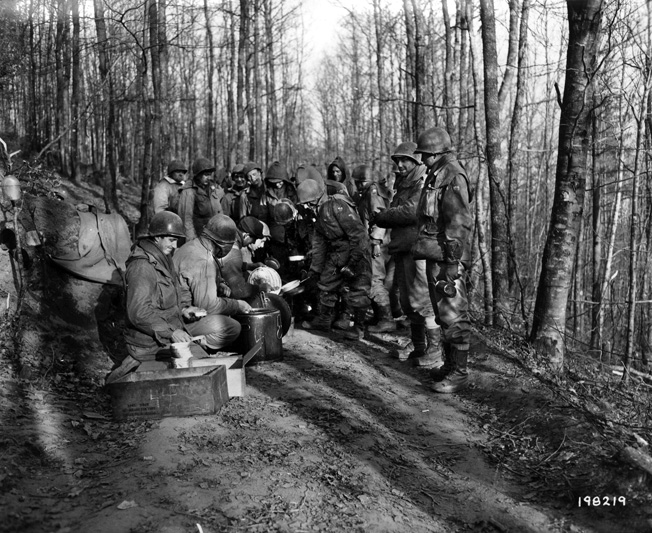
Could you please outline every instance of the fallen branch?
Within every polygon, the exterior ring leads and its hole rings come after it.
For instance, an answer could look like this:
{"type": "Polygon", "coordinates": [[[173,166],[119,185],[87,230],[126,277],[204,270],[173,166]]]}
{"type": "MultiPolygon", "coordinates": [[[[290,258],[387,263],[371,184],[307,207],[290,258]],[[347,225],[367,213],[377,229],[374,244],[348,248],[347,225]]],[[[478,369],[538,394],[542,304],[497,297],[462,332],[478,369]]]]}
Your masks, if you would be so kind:
{"type": "Polygon", "coordinates": [[[652,457],[645,453],[629,446],[626,446],[619,454],[621,459],[633,466],[643,471],[652,476],[652,457]]]}

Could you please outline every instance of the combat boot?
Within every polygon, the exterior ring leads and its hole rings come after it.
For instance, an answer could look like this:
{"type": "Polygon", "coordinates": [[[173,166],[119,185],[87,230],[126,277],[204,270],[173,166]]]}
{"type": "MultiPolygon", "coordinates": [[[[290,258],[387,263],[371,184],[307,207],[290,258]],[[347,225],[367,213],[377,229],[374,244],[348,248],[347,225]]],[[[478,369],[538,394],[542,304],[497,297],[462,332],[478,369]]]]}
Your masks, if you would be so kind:
{"type": "Polygon", "coordinates": [[[319,304],[319,314],[310,322],[306,321],[302,322],[303,329],[310,330],[317,330],[329,332],[331,330],[331,326],[334,308],[319,304]]]}
{"type": "Polygon", "coordinates": [[[414,360],[414,366],[426,369],[442,367],[444,363],[440,342],[440,327],[428,328],[426,331],[428,345],[424,354],[414,360]]]}
{"type": "Polygon", "coordinates": [[[444,365],[438,368],[434,368],[430,370],[430,377],[434,382],[438,382],[444,380],[453,369],[453,364],[451,354],[452,347],[451,347],[450,343],[444,341],[442,344],[444,359],[444,365]]]}
{"type": "Polygon", "coordinates": [[[354,315],[354,321],[352,325],[344,331],[344,337],[350,340],[362,340],[364,337],[364,321],[366,314],[366,309],[356,309],[354,315]]]}
{"type": "Polygon", "coordinates": [[[454,393],[467,387],[468,385],[468,373],[467,369],[468,355],[468,348],[464,349],[460,349],[456,346],[452,346],[451,351],[451,356],[453,368],[443,380],[433,384],[431,388],[434,392],[447,394],[454,393]]]}
{"type": "Polygon", "coordinates": [[[141,363],[130,355],[126,355],[128,356],[122,361],[120,365],[112,370],[105,378],[105,386],[110,384],[131,372],[135,370],[141,363]]]}
{"type": "Polygon", "coordinates": [[[369,327],[368,330],[371,333],[377,333],[392,332],[396,331],[397,327],[395,322],[393,319],[391,309],[387,304],[383,306],[379,306],[379,313],[380,317],[377,324],[369,327]]]}
{"type": "Polygon", "coordinates": [[[347,309],[343,311],[340,315],[338,319],[333,322],[333,328],[341,330],[347,330],[351,327],[353,319],[352,313],[347,309]]]}
{"type": "Polygon", "coordinates": [[[426,336],[426,329],[425,324],[419,324],[411,322],[410,324],[411,334],[411,343],[412,347],[410,350],[410,344],[405,350],[399,351],[398,357],[400,361],[404,361],[417,358],[424,355],[427,347],[426,336]]]}

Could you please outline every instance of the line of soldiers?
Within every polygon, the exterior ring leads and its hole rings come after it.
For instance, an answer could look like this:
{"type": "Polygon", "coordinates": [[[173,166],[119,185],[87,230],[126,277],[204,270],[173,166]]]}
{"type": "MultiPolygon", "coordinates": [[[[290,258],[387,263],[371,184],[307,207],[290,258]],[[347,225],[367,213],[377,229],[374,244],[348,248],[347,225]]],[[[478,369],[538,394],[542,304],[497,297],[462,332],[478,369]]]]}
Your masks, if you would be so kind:
{"type": "MultiPolygon", "coordinates": [[[[172,246],[164,240],[185,237],[186,242],[171,260],[184,296],[176,305],[181,334],[170,326],[166,333],[173,340],[217,328],[206,336],[209,349],[224,345],[237,328],[230,322],[218,323],[212,318],[211,326],[201,329],[198,325],[211,317],[246,311],[257,295],[299,276],[308,295],[318,293],[317,314],[301,324],[306,329],[329,331],[332,327],[341,328],[346,339],[363,339],[368,309],[374,307],[377,322],[367,328],[372,334],[396,330],[395,316],[402,312],[410,320],[411,348],[400,354],[400,360],[412,360],[416,366],[430,370],[434,392],[451,393],[466,387],[470,330],[466,284],[471,259],[472,211],[472,190],[466,172],[453,153],[450,137],[444,129],[435,127],[423,132],[416,142],[401,142],[390,156],[396,165],[394,185],[380,182],[370,167],[361,164],[350,174],[339,156],[328,166],[326,179],[312,166],[300,166],[293,176],[276,160],[263,176],[262,168],[253,162],[233,167],[229,181],[214,179],[215,167],[204,157],[193,162],[191,179],[183,182],[186,170],[180,161],[171,161],[167,175],[155,188],[151,205],[154,213],[148,235],[135,247],[153,255],[152,244],[165,252],[157,243],[172,246]],[[257,286],[247,283],[249,273],[265,264],[278,273],[264,276],[257,286]],[[164,235],[154,226],[162,220],[175,231],[164,235]],[[392,302],[393,287],[397,287],[400,310],[392,302]],[[216,299],[237,301],[216,304],[216,299]]],[[[127,287],[129,327],[142,332],[136,311],[129,309],[130,283],[127,287]]],[[[129,283],[136,266],[136,251],[128,263],[127,278],[129,283]]],[[[148,330],[144,334],[154,338],[157,349],[167,341],[148,330]]]]}

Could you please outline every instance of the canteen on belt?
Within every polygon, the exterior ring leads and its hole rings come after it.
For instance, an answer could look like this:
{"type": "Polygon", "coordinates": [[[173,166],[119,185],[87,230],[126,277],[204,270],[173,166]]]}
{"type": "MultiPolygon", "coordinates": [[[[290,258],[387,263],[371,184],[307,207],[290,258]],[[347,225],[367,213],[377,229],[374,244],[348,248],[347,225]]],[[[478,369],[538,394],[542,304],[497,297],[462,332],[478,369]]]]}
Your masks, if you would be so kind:
{"type": "Polygon", "coordinates": [[[250,364],[273,360],[282,360],[283,356],[282,340],[283,334],[283,328],[280,311],[276,309],[262,308],[252,308],[251,312],[247,313],[240,313],[233,316],[241,325],[241,331],[234,347],[239,353],[246,354],[259,340],[264,339],[262,349],[251,359],[250,364]]]}

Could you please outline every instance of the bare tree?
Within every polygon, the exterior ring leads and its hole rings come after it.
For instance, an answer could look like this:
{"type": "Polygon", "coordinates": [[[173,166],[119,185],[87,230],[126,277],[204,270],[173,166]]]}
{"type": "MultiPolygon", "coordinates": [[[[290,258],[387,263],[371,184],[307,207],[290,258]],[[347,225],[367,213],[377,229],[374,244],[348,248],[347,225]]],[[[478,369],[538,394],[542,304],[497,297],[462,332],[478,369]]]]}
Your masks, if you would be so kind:
{"type": "Polygon", "coordinates": [[[544,250],[542,267],[535,306],[531,339],[548,357],[553,365],[559,369],[563,365],[565,350],[566,309],[577,236],[584,203],[590,123],[590,105],[592,101],[593,79],[597,65],[598,38],[601,32],[602,0],[567,0],[569,37],[566,66],[566,75],[560,123],[555,193],[548,236],[544,250]]]}

